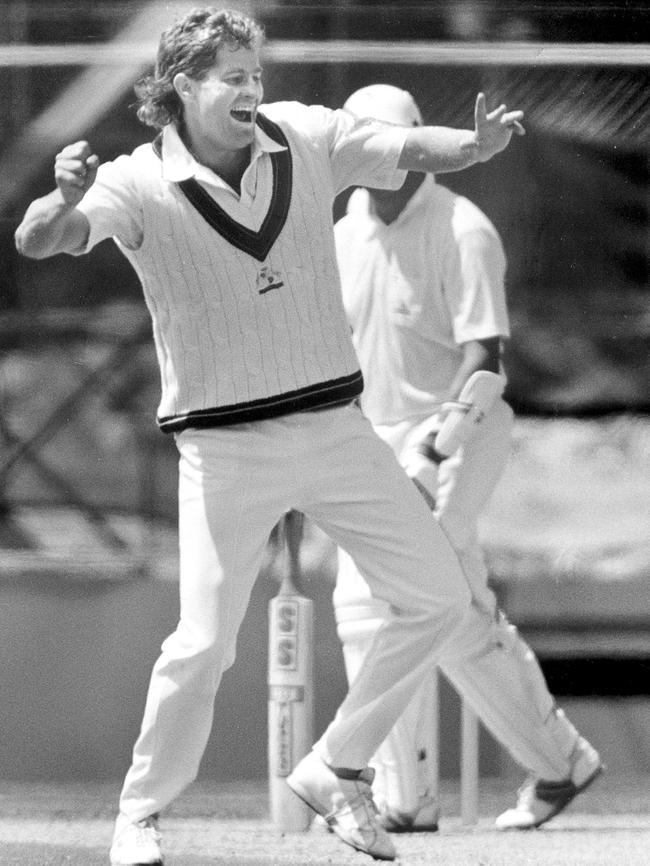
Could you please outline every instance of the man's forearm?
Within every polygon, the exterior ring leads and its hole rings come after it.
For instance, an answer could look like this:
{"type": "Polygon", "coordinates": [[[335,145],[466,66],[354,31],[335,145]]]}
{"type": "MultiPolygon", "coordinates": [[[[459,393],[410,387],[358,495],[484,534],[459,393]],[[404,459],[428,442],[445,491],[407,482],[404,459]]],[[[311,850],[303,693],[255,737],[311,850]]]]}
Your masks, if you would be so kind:
{"type": "Polygon", "coordinates": [[[446,397],[450,400],[455,400],[471,375],[478,370],[484,370],[495,373],[499,373],[501,353],[501,337],[496,337],[487,339],[465,342],[462,346],[463,358],[455,376],[449,387],[446,397]]]}
{"type": "Polygon", "coordinates": [[[70,205],[65,202],[58,189],[34,201],[28,208],[22,221],[15,233],[16,247],[21,254],[31,258],[40,259],[61,253],[75,252],[80,248],[83,242],[85,218],[70,205]]]}
{"type": "Polygon", "coordinates": [[[460,130],[434,126],[409,128],[398,168],[412,171],[436,173],[458,171],[480,162],[485,162],[507,147],[513,134],[522,135],[526,133],[521,123],[524,113],[518,110],[507,112],[505,104],[488,113],[484,93],[479,93],[476,98],[474,117],[475,123],[474,130],[460,130]]]}
{"type": "Polygon", "coordinates": [[[397,167],[410,171],[440,173],[458,171],[480,162],[480,152],[474,133],[469,130],[460,130],[443,127],[420,127],[409,130],[397,167]]]}

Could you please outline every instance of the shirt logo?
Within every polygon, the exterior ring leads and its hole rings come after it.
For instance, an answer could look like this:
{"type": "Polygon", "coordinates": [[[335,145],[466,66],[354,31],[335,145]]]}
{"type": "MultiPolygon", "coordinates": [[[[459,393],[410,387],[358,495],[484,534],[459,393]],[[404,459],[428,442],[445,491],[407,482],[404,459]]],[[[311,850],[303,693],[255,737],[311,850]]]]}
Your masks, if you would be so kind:
{"type": "Polygon", "coordinates": [[[284,284],[281,278],[281,273],[272,269],[270,266],[264,265],[257,274],[257,289],[259,294],[264,294],[269,291],[283,287],[284,284]]]}
{"type": "Polygon", "coordinates": [[[409,308],[403,300],[395,306],[394,311],[395,314],[403,316],[409,316],[410,312],[409,308]]]}

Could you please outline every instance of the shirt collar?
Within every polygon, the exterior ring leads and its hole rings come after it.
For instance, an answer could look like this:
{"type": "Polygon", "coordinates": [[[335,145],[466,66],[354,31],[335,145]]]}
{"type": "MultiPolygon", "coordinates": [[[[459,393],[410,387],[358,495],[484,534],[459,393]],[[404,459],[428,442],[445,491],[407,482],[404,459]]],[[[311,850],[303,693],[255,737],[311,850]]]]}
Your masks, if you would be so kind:
{"type": "MultiPolygon", "coordinates": [[[[164,180],[171,182],[179,182],[192,177],[199,177],[204,180],[221,185],[227,185],[217,174],[207,167],[196,161],[183,142],[175,124],[168,124],[162,130],[162,175],[164,180]]],[[[286,150],[286,147],[274,141],[256,124],[254,139],[251,151],[251,158],[249,168],[263,154],[286,150]]]]}

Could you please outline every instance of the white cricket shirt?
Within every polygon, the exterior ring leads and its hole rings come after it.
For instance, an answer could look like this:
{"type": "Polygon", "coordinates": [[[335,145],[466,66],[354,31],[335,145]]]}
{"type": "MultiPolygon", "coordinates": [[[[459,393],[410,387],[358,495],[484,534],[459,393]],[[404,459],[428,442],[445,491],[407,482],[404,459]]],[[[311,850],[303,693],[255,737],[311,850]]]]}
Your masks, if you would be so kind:
{"type": "Polygon", "coordinates": [[[390,424],[435,413],[462,359],[461,343],[509,334],[504,282],[506,263],[502,244],[496,229],[476,205],[435,182],[434,176],[427,176],[398,218],[388,226],[375,216],[367,189],[356,189],[348,202],[348,212],[335,226],[336,245],[346,311],[353,330],[353,341],[363,371],[368,371],[361,402],[364,412],[374,424],[390,424]]]}
{"type": "Polygon", "coordinates": [[[240,196],[212,171],[195,163],[173,126],[166,127],[155,148],[150,143],[99,167],[97,179],[78,207],[90,221],[90,236],[84,253],[103,238],[112,237],[138,273],[151,316],[162,386],[157,422],[164,431],[243,422],[342,402],[356,397],[364,386],[341,299],[332,223],[333,197],[352,184],[397,188],[406,176],[396,168],[407,130],[356,118],[347,112],[296,103],[276,103],[262,106],[249,166],[243,177],[240,196]]]}

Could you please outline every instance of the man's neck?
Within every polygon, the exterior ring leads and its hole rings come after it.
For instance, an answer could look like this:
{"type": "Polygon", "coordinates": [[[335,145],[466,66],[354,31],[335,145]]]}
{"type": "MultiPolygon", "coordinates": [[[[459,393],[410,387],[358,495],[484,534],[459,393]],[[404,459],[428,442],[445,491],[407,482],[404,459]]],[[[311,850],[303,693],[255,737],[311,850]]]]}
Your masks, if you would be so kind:
{"type": "Polygon", "coordinates": [[[210,169],[227,183],[239,194],[243,175],[250,163],[251,155],[251,145],[235,150],[215,148],[213,144],[205,140],[191,138],[184,128],[181,132],[181,137],[187,149],[197,162],[210,169]]]}
{"type": "Polygon", "coordinates": [[[382,200],[372,195],[372,203],[375,214],[384,224],[389,225],[395,221],[399,217],[407,203],[402,200],[382,200]]]}
{"type": "Polygon", "coordinates": [[[251,153],[250,145],[242,150],[225,152],[218,160],[206,162],[200,161],[213,171],[227,183],[239,194],[241,190],[241,182],[243,175],[250,163],[251,153]]]}
{"type": "Polygon", "coordinates": [[[388,226],[399,217],[423,182],[427,175],[413,172],[409,172],[402,188],[398,191],[370,190],[370,195],[375,215],[388,226]]]}

